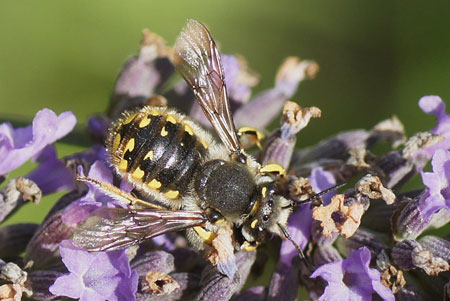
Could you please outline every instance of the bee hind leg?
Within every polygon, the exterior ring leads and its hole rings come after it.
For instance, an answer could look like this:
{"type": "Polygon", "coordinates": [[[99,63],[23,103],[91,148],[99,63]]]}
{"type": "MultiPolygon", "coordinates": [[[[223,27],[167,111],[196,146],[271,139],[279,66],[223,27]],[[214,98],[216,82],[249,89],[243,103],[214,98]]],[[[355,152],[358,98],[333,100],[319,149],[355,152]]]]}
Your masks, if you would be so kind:
{"type": "Polygon", "coordinates": [[[76,179],[78,181],[85,182],[91,184],[96,187],[100,191],[123,204],[134,206],[138,206],[147,207],[154,209],[167,209],[157,205],[140,199],[127,192],[122,190],[115,186],[109,183],[99,181],[95,179],[87,177],[83,177],[77,176],[76,179]]]}

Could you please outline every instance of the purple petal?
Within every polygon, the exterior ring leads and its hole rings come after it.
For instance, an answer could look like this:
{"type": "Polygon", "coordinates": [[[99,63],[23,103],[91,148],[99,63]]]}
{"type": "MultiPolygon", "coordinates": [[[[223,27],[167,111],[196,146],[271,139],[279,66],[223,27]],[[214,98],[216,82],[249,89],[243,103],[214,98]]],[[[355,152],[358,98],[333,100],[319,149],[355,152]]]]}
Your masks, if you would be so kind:
{"type": "MultiPolygon", "coordinates": [[[[128,258],[124,250],[111,252],[104,252],[90,253],[86,251],[77,249],[74,247],[71,241],[63,241],[60,246],[60,252],[63,261],[73,278],[78,279],[77,276],[81,279],[81,286],[79,282],[71,283],[67,281],[67,276],[63,276],[57,279],[57,288],[65,287],[68,291],[75,290],[79,290],[80,299],[89,300],[134,300],[137,289],[138,277],[136,272],[131,270],[128,258]]],[[[63,291],[58,291],[58,295],[67,296],[63,291]]]]}
{"type": "Polygon", "coordinates": [[[419,101],[419,105],[420,107],[425,113],[434,115],[438,118],[439,118],[445,114],[445,104],[439,96],[435,96],[431,95],[432,96],[426,96],[422,97],[419,101]]]}
{"type": "Polygon", "coordinates": [[[28,174],[27,178],[35,182],[39,187],[44,195],[60,191],[65,189],[70,190],[74,188],[73,177],[72,173],[65,165],[62,161],[58,160],[55,147],[51,145],[49,145],[42,150],[36,160],[41,164],[34,170],[28,174]]]}
{"type": "Polygon", "coordinates": [[[436,96],[423,96],[419,101],[419,105],[425,113],[434,115],[436,117],[438,124],[431,131],[432,133],[439,134],[445,137],[443,141],[425,149],[426,150],[420,150],[416,152],[415,156],[419,156],[423,155],[429,158],[431,158],[438,149],[442,149],[447,150],[450,148],[450,115],[446,114],[445,109],[445,104],[440,97],[436,96]]]}
{"type": "Polygon", "coordinates": [[[371,258],[370,251],[365,246],[349,254],[348,258],[334,263],[325,264],[316,269],[310,278],[315,278],[319,276],[328,282],[328,286],[319,300],[327,300],[333,296],[334,300],[338,296],[345,296],[347,293],[346,299],[351,300],[366,300],[371,298],[372,293],[376,292],[385,300],[395,300],[394,296],[391,290],[385,287],[387,289],[381,288],[380,273],[375,269],[368,268],[371,258]]]}
{"type": "Polygon", "coordinates": [[[65,265],[70,272],[75,274],[81,276],[88,271],[96,256],[91,254],[86,251],[78,249],[72,245],[72,241],[68,240],[65,240],[60,243],[60,252],[62,260],[65,265]]]}
{"type": "Polygon", "coordinates": [[[434,213],[443,208],[450,211],[450,151],[439,149],[435,153],[432,159],[433,172],[421,172],[423,183],[428,187],[428,193],[421,198],[420,203],[420,210],[426,219],[429,219],[434,213]]]}
{"type": "Polygon", "coordinates": [[[315,278],[319,276],[328,282],[335,283],[341,282],[342,280],[343,275],[344,271],[343,265],[343,261],[339,261],[337,262],[325,264],[319,267],[311,274],[310,278],[315,278]]]}
{"type": "MultiPolygon", "coordinates": [[[[309,204],[303,204],[290,217],[288,221],[288,231],[295,242],[303,249],[306,245],[311,235],[312,222],[313,222],[311,209],[309,204]]],[[[320,168],[316,168],[311,171],[310,181],[311,185],[315,192],[319,192],[335,185],[336,183],[333,174],[320,168]]],[[[281,262],[290,266],[293,257],[297,256],[297,251],[290,241],[283,241],[280,252],[281,262]]],[[[335,192],[329,192],[324,196],[326,204],[330,201],[335,192]]]]}
{"type": "Polygon", "coordinates": [[[3,159],[0,162],[0,175],[3,175],[20,166],[29,159],[37,154],[46,146],[54,142],[69,133],[75,125],[76,119],[72,112],[64,112],[58,116],[52,111],[48,109],[43,109],[37,113],[31,126],[14,130],[11,125],[7,123],[0,125],[0,151],[0,155],[3,159]]]}
{"type": "Polygon", "coordinates": [[[228,93],[233,111],[236,109],[232,107],[238,107],[248,102],[251,94],[251,90],[249,85],[243,83],[238,81],[240,70],[238,61],[235,56],[231,55],[226,55],[222,54],[221,57],[224,69],[225,79],[228,93]]]}
{"type": "Polygon", "coordinates": [[[80,276],[75,274],[67,274],[60,277],[56,279],[55,283],[49,287],[49,291],[56,296],[66,296],[71,298],[76,299],[80,298],[82,293],[85,289],[85,287],[80,276]]]}

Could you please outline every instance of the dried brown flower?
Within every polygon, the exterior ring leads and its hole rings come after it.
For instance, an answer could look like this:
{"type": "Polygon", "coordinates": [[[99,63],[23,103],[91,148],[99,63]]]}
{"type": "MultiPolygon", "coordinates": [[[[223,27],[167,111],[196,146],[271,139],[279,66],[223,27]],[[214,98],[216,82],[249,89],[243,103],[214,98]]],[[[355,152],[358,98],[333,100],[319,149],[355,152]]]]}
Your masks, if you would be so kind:
{"type": "Polygon", "coordinates": [[[332,199],[330,204],[326,206],[322,205],[313,209],[313,218],[316,220],[321,221],[321,225],[323,229],[322,234],[324,236],[331,237],[332,232],[337,232],[347,238],[353,235],[358,228],[359,227],[361,218],[364,212],[364,208],[362,204],[354,203],[349,206],[344,205],[344,194],[337,194],[332,199]]]}
{"type": "Polygon", "coordinates": [[[16,284],[5,284],[0,286],[0,300],[3,301],[20,301],[22,298],[22,289],[20,285],[16,284]]]}
{"type": "Polygon", "coordinates": [[[180,288],[178,282],[168,275],[157,271],[151,271],[146,274],[145,278],[149,287],[142,291],[150,293],[154,295],[167,295],[180,288]]]}
{"type": "Polygon", "coordinates": [[[358,181],[358,182],[355,186],[356,190],[363,195],[367,196],[371,199],[382,199],[389,205],[393,204],[396,198],[395,194],[391,190],[384,187],[380,179],[376,176],[368,174],[358,181]]]}

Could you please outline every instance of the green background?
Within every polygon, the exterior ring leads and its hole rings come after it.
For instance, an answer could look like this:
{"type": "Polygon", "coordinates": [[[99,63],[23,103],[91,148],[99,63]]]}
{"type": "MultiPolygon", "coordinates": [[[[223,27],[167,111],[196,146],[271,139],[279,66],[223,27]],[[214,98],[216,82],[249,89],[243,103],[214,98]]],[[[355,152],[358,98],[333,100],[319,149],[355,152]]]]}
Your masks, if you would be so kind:
{"type": "MultiPolygon", "coordinates": [[[[433,118],[421,112],[416,103],[422,95],[437,94],[445,100],[450,98],[450,40],[448,32],[450,28],[450,2],[398,1],[316,1],[260,1],[256,0],[210,1],[203,0],[153,1],[89,1],[24,1],[2,0],[0,6],[0,120],[29,121],[40,108],[47,107],[59,113],[66,110],[73,110],[82,126],[90,114],[105,110],[116,77],[125,59],[137,51],[143,28],[148,28],[164,37],[171,45],[188,17],[207,23],[224,53],[238,53],[246,57],[251,68],[260,74],[262,80],[255,92],[271,87],[278,66],[286,56],[293,55],[316,60],[321,68],[316,79],[302,83],[294,100],[305,106],[315,105],[322,109],[322,118],[314,121],[300,134],[299,145],[311,144],[339,131],[355,128],[369,128],[379,121],[395,114],[405,123],[408,134],[429,129],[434,125],[433,118]]],[[[46,211],[45,206],[40,210],[26,208],[16,220],[41,220],[46,211]]],[[[72,146],[59,144],[60,155],[69,154],[76,149],[72,146]]],[[[23,174],[22,169],[12,175],[23,174]]]]}

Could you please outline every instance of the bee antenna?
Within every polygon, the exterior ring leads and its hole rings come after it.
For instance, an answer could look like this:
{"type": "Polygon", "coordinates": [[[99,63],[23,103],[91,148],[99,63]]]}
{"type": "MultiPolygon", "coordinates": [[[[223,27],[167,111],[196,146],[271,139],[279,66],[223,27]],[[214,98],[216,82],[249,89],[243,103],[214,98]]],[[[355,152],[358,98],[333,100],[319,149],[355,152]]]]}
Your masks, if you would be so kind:
{"type": "Polygon", "coordinates": [[[329,188],[325,189],[318,193],[305,200],[293,200],[292,198],[293,203],[292,207],[296,206],[313,201],[317,199],[327,193],[331,191],[333,191],[347,184],[345,181],[344,183],[338,184],[329,188]]]}
{"type": "Polygon", "coordinates": [[[287,229],[279,223],[277,223],[277,224],[281,230],[285,238],[291,242],[297,250],[298,252],[298,254],[301,260],[307,264],[308,266],[312,267],[312,263],[308,260],[303,252],[303,251],[299,246],[292,238],[287,229]]]}

